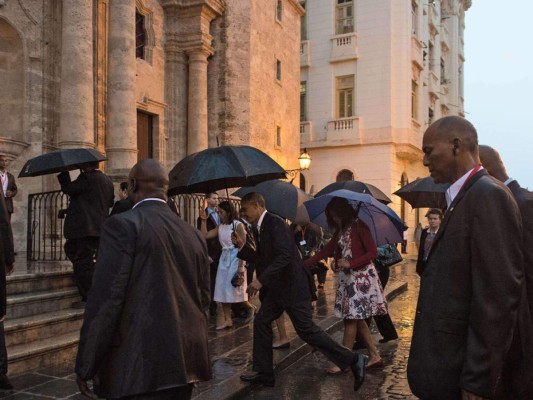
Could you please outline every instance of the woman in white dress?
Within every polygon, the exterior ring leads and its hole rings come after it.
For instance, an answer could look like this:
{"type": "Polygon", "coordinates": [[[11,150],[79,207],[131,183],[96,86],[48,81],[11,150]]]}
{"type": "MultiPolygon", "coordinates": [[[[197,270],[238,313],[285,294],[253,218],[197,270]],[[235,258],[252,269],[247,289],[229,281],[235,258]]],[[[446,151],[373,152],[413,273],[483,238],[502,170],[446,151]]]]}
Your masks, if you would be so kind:
{"type": "Polygon", "coordinates": [[[233,245],[231,240],[232,234],[237,234],[241,240],[246,241],[246,232],[242,222],[236,219],[237,213],[229,201],[223,201],[218,206],[218,213],[221,223],[214,229],[207,231],[206,222],[208,217],[204,210],[200,210],[201,226],[201,230],[206,239],[218,238],[222,247],[222,251],[219,262],[216,277],[214,296],[213,300],[217,303],[217,320],[216,329],[218,330],[227,328],[233,325],[231,317],[231,303],[243,303],[248,310],[245,323],[250,322],[254,317],[255,307],[248,302],[245,262],[237,257],[238,249],[233,245]],[[233,286],[232,281],[236,273],[240,274],[241,280],[240,286],[233,286]]]}

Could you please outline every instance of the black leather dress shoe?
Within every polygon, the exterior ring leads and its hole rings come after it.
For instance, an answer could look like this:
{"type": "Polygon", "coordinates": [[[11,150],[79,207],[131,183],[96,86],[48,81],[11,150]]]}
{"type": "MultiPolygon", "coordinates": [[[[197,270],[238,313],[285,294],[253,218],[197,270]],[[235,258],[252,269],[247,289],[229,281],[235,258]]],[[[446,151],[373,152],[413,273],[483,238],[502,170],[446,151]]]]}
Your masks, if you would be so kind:
{"type": "Polygon", "coordinates": [[[275,384],[275,379],[273,375],[268,375],[263,373],[256,372],[249,374],[245,375],[241,375],[240,378],[242,381],[250,383],[262,384],[265,386],[273,387],[275,384]]]}
{"type": "Polygon", "coordinates": [[[0,374],[0,389],[4,389],[8,390],[13,389],[13,387],[7,376],[2,374],[1,376],[0,374]]]}
{"type": "Polygon", "coordinates": [[[364,381],[365,377],[365,372],[366,366],[368,362],[368,357],[364,355],[358,354],[355,359],[351,366],[351,369],[354,376],[354,391],[356,391],[360,388],[364,381]]]}

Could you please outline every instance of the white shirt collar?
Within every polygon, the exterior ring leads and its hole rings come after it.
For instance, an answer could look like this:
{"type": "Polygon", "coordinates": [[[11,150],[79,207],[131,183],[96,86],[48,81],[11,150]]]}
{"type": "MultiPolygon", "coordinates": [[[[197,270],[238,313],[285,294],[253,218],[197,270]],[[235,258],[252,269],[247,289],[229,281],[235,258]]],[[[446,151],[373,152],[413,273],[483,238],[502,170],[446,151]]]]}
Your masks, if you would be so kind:
{"type": "Polygon", "coordinates": [[[263,221],[264,217],[267,212],[267,210],[265,210],[260,217],[257,224],[257,230],[260,232],[261,225],[263,221]]]}
{"type": "MultiPolygon", "coordinates": [[[[448,208],[449,207],[455,198],[466,181],[470,174],[476,167],[474,167],[468,171],[460,178],[455,182],[447,189],[445,195],[448,208]]],[[[483,169],[483,167],[480,167],[479,170],[483,169]]]]}
{"type": "Polygon", "coordinates": [[[164,203],[166,203],[166,201],[162,199],[158,198],[145,198],[137,203],[131,208],[134,209],[140,204],[147,201],[156,201],[164,203]]]}
{"type": "Polygon", "coordinates": [[[505,187],[506,186],[507,186],[516,179],[513,179],[515,178],[510,177],[504,182],[505,187]]]}
{"type": "Polygon", "coordinates": [[[440,228],[441,227],[437,228],[438,229],[434,232],[431,232],[431,228],[428,227],[428,234],[431,234],[436,235],[438,232],[440,228]]]}

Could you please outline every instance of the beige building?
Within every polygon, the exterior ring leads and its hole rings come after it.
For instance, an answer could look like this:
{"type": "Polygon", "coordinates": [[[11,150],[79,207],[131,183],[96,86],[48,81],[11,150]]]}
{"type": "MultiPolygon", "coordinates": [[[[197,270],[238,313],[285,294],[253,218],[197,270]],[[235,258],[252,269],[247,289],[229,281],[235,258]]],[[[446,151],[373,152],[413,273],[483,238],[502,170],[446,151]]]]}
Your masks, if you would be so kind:
{"type": "MultiPolygon", "coordinates": [[[[307,190],[315,193],[328,184],[337,180],[355,179],[373,184],[389,195],[406,183],[429,174],[422,164],[421,144],[423,132],[431,122],[444,115],[464,115],[463,64],[465,59],[463,49],[464,16],[472,0],[300,0],[307,13],[302,19],[301,64],[301,104],[300,119],[301,147],[307,149],[312,159],[311,168],[303,173],[303,184],[307,190]]],[[[392,206],[411,228],[409,232],[411,238],[418,221],[424,222],[418,212],[395,196],[391,196],[392,206]]]]}
{"type": "MultiPolygon", "coordinates": [[[[143,158],[160,159],[169,169],[188,154],[221,144],[249,144],[264,150],[286,168],[295,168],[300,149],[298,120],[300,19],[304,12],[297,0],[26,0],[0,0],[0,127],[0,152],[11,160],[8,170],[17,175],[26,160],[54,149],[78,147],[94,147],[109,157],[104,169],[117,182],[123,180],[134,163],[143,158]]],[[[58,185],[54,176],[18,179],[19,192],[15,200],[13,223],[18,251],[24,251],[27,223],[27,200],[29,194],[57,190],[58,185]]]]}

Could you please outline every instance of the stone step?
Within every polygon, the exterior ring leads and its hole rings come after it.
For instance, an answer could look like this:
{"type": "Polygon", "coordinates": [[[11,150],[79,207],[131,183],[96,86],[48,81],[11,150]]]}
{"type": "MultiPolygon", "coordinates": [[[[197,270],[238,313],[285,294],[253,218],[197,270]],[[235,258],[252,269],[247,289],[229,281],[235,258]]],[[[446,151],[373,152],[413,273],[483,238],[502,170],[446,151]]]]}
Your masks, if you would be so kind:
{"type": "Polygon", "coordinates": [[[40,340],[27,344],[26,343],[8,347],[8,368],[10,375],[14,375],[46,367],[53,365],[57,365],[69,362],[70,363],[75,359],[79,338],[79,331],[67,333],[50,338],[40,340]]]}
{"type": "Polygon", "coordinates": [[[75,286],[72,277],[72,270],[66,270],[62,271],[28,273],[27,274],[15,275],[7,277],[7,292],[8,296],[14,294],[29,293],[70,288],[75,286]]]}
{"type": "Polygon", "coordinates": [[[77,289],[67,289],[10,295],[7,299],[7,318],[12,319],[21,318],[71,308],[73,303],[81,300],[77,289]]]}
{"type": "Polygon", "coordinates": [[[8,348],[21,344],[27,344],[35,341],[53,337],[70,332],[79,332],[82,323],[84,311],[83,309],[73,309],[71,308],[27,317],[12,319],[7,319],[4,324],[6,344],[8,348]]]}

